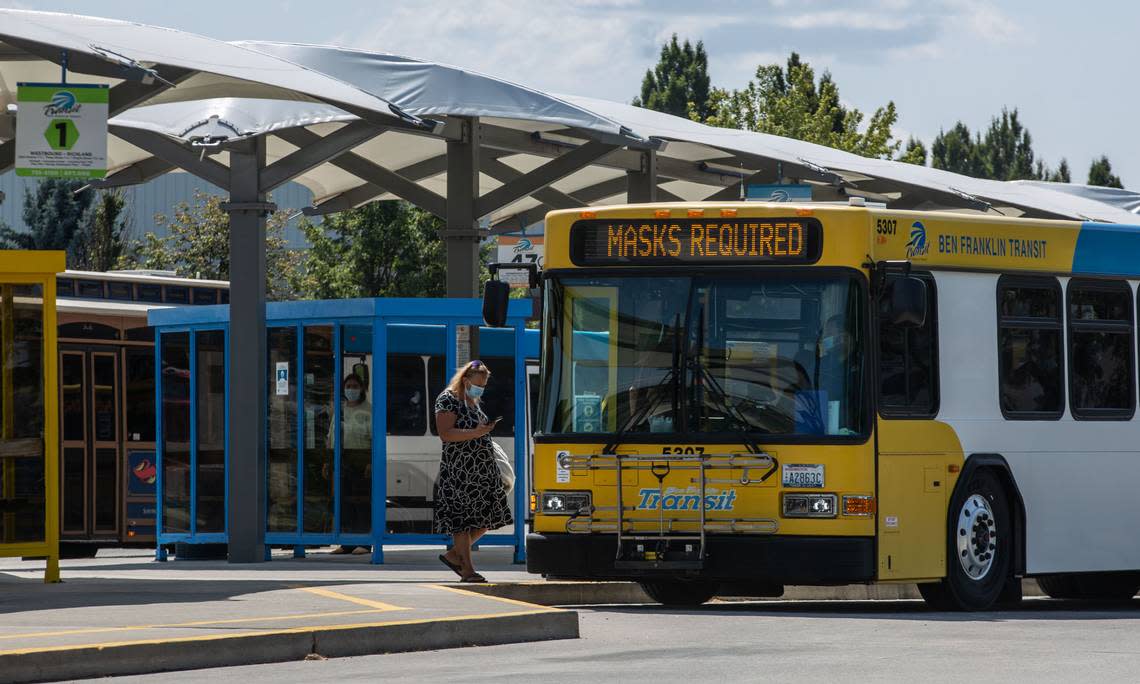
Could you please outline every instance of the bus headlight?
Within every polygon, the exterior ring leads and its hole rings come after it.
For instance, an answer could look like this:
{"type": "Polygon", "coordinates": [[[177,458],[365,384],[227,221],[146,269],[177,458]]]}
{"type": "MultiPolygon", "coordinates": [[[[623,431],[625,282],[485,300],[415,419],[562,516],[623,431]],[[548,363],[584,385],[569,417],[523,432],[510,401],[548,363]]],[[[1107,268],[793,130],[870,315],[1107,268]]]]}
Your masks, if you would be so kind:
{"type": "Polygon", "coordinates": [[[820,494],[791,493],[783,495],[783,516],[790,518],[835,518],[837,513],[837,498],[835,494],[820,494]]]}
{"type": "Polygon", "coordinates": [[[552,491],[541,493],[539,513],[550,515],[573,515],[581,513],[589,513],[592,509],[592,500],[591,493],[587,491],[552,491]]]}

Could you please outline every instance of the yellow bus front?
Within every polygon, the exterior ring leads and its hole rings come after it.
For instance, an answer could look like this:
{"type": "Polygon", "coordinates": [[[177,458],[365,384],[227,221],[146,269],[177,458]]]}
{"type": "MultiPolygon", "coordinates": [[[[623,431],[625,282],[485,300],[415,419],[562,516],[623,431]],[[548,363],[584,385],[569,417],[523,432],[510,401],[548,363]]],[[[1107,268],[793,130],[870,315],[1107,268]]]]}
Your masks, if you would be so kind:
{"type": "Polygon", "coordinates": [[[542,372],[544,381],[535,423],[534,520],[527,547],[529,571],[553,577],[638,580],[664,601],[685,602],[705,592],[763,594],[783,584],[823,584],[869,581],[875,577],[875,470],[868,354],[872,317],[866,257],[871,251],[866,209],[744,203],[729,205],[639,205],[551,213],[547,220],[542,372]]]}

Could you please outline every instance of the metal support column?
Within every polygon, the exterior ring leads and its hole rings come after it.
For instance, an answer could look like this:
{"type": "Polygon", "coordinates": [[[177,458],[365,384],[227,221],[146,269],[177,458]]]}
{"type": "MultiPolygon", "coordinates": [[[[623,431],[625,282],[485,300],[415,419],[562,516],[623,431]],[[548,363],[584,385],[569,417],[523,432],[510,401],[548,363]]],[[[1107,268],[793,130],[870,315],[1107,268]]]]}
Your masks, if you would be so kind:
{"type": "Polygon", "coordinates": [[[633,170],[627,171],[627,202],[632,203],[645,203],[656,202],[658,198],[657,177],[657,156],[655,150],[646,150],[641,153],[641,168],[635,171],[633,170]]]}
{"type": "Polygon", "coordinates": [[[447,297],[478,297],[479,249],[481,234],[475,208],[479,197],[479,125],[477,117],[463,120],[461,139],[447,142],[447,173],[446,226],[442,234],[446,245],[447,261],[447,297]]]}
{"type": "Polygon", "coordinates": [[[265,562],[266,486],[267,339],[266,334],[266,215],[274,209],[260,190],[260,175],[266,164],[265,137],[257,137],[230,148],[230,202],[223,205],[230,217],[230,336],[228,369],[230,398],[229,409],[228,527],[229,563],[265,562]]]}

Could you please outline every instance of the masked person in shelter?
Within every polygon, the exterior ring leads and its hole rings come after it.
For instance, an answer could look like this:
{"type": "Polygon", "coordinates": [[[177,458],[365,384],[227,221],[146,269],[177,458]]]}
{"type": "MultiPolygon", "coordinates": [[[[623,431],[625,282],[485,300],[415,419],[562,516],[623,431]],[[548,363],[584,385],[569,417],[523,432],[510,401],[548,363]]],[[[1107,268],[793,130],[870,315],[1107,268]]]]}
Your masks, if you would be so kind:
{"type": "Polygon", "coordinates": [[[474,583],[487,581],[474,568],[471,555],[471,546],[489,530],[512,524],[505,488],[496,465],[490,434],[500,418],[490,421],[481,408],[480,401],[491,375],[486,365],[476,360],[459,369],[443,392],[437,397],[434,408],[437,427],[443,446],[435,497],[435,528],[438,533],[452,534],[453,548],[438,558],[460,576],[462,582],[474,583]]]}
{"type": "MultiPolygon", "coordinates": [[[[343,399],[341,414],[342,432],[342,494],[343,498],[341,528],[342,532],[367,533],[370,528],[371,505],[369,495],[371,484],[372,411],[363,382],[356,374],[345,376],[342,387],[343,399]]],[[[361,554],[369,552],[369,547],[344,545],[331,552],[337,554],[354,553],[361,554]]],[[[332,447],[332,432],[329,433],[328,445],[332,447]]]]}

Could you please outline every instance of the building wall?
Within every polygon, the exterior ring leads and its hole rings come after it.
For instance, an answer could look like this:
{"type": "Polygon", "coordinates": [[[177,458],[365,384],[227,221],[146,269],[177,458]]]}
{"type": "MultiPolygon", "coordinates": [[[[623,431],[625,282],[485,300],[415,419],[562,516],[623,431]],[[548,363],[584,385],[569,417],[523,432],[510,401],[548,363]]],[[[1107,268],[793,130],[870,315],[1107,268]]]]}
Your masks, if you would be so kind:
{"type": "MultiPolygon", "coordinates": [[[[171,215],[175,206],[181,202],[193,202],[195,191],[201,191],[213,194],[224,194],[220,189],[187,173],[170,173],[139,186],[123,188],[127,207],[131,217],[131,238],[136,240],[149,231],[164,237],[166,231],[155,224],[154,214],[171,215]]],[[[13,171],[0,175],[0,191],[6,197],[0,205],[0,221],[18,230],[27,229],[22,218],[25,188],[33,190],[38,180],[17,177],[13,171]]],[[[312,194],[306,187],[291,181],[274,191],[272,197],[279,207],[294,213],[311,204],[312,194]]],[[[290,221],[285,233],[289,246],[293,248],[307,248],[302,232],[297,228],[299,217],[290,221]]]]}

